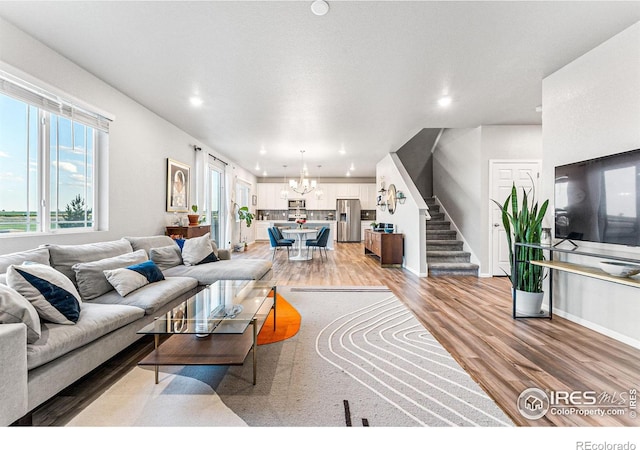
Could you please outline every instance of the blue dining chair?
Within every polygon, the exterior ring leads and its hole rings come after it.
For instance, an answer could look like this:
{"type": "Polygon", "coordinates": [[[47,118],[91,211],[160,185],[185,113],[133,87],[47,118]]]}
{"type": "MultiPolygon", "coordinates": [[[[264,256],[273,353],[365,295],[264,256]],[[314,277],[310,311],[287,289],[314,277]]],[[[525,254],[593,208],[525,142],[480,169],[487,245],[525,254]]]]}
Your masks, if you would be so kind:
{"type": "Polygon", "coordinates": [[[281,240],[277,238],[276,230],[275,232],[274,228],[276,227],[267,228],[268,230],[271,245],[273,249],[272,261],[274,259],[276,254],[276,250],[281,247],[287,247],[287,257],[289,261],[290,255],[290,250],[293,244],[292,240],[283,239],[281,240]]]}
{"type": "Polygon", "coordinates": [[[295,241],[294,239],[285,238],[282,233],[280,229],[280,228],[274,226],[274,227],[271,228],[274,230],[277,240],[280,241],[284,240],[285,241],[290,241],[292,244],[296,242],[295,241]]]}
{"type": "Polygon", "coordinates": [[[324,249],[325,255],[328,261],[327,249],[326,251],[330,229],[327,227],[322,227],[319,232],[315,239],[306,239],[307,253],[307,257],[309,254],[309,247],[312,251],[311,258],[313,258],[313,251],[317,248],[319,249],[322,262],[322,249],[324,249]]]}

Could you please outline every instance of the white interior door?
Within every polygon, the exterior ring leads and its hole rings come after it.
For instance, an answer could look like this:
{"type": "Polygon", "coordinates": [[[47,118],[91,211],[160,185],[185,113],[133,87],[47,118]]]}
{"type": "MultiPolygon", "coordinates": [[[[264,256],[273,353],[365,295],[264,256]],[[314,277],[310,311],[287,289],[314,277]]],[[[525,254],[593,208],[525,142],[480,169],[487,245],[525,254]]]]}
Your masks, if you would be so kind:
{"type": "MultiPolygon", "coordinates": [[[[514,182],[518,190],[518,201],[521,206],[523,186],[529,192],[532,187],[532,180],[536,195],[540,192],[539,187],[541,167],[541,160],[493,160],[490,164],[490,198],[502,204],[510,194],[514,182]]],[[[506,234],[502,221],[500,208],[491,201],[491,254],[491,260],[492,276],[505,276],[510,270],[509,251],[506,234]]]]}

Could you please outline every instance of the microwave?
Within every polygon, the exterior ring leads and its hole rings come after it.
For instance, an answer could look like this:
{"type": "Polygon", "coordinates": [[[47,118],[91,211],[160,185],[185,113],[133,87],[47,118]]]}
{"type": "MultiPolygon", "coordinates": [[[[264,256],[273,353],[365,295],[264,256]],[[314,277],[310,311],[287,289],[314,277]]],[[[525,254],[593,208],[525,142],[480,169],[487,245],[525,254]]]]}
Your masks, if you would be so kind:
{"type": "Polygon", "coordinates": [[[294,200],[295,199],[292,199],[288,200],[288,208],[291,209],[301,208],[302,209],[306,208],[306,203],[304,199],[300,199],[294,200]]]}

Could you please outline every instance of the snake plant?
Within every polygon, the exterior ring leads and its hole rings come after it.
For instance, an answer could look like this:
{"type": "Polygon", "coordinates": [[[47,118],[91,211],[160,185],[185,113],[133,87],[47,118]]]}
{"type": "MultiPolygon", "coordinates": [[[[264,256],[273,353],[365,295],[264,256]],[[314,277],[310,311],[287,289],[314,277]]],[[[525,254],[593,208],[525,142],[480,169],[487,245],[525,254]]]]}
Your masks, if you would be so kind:
{"type": "Polygon", "coordinates": [[[535,199],[535,192],[532,187],[530,197],[525,188],[522,189],[522,204],[519,208],[517,190],[514,183],[510,194],[502,205],[498,202],[493,200],[501,210],[503,225],[505,229],[508,243],[511,268],[511,274],[508,274],[514,289],[535,293],[542,292],[542,287],[544,275],[542,267],[530,264],[526,261],[545,259],[542,249],[519,246],[514,250],[515,243],[539,244],[542,231],[542,222],[548,206],[549,201],[545,200],[540,207],[535,199]],[[517,264],[514,268],[514,251],[516,252],[517,264]]]}

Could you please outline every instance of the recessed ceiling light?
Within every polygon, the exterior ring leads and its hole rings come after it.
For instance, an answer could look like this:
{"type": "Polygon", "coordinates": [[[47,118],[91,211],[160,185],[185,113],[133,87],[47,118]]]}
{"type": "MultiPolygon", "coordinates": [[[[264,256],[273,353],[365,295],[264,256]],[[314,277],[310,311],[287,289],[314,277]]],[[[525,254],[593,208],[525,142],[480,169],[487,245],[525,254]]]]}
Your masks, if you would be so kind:
{"type": "Polygon", "coordinates": [[[542,112],[542,105],[538,105],[540,106],[536,106],[535,111],[539,113],[542,112]]]}
{"type": "Polygon", "coordinates": [[[438,104],[443,107],[449,106],[450,105],[452,101],[451,97],[447,96],[443,96],[445,97],[441,97],[438,101],[438,104]]]}
{"type": "Polygon", "coordinates": [[[312,12],[316,15],[318,16],[322,16],[326,14],[329,10],[329,4],[325,1],[321,0],[317,0],[312,3],[311,8],[312,12]]]}
{"type": "Polygon", "coordinates": [[[194,96],[189,99],[191,104],[194,106],[200,106],[203,104],[203,100],[200,97],[194,96]]]}
{"type": "Polygon", "coordinates": [[[338,151],[340,155],[342,155],[346,154],[346,151],[343,149],[341,149],[338,151]]]}
{"type": "Polygon", "coordinates": [[[262,155],[265,155],[267,153],[265,149],[263,148],[262,148],[259,153],[262,155]]]}
{"type": "Polygon", "coordinates": [[[355,169],[354,164],[352,163],[349,169],[349,171],[354,171],[355,169]]]}
{"type": "Polygon", "coordinates": [[[263,171],[263,176],[266,177],[267,175],[267,171],[265,171],[267,170],[263,171]]]}
{"type": "Polygon", "coordinates": [[[350,177],[351,173],[350,175],[350,171],[347,171],[346,174],[347,177],[350,177]]]}
{"type": "Polygon", "coordinates": [[[260,169],[259,163],[256,163],[255,170],[259,171],[260,169]]]}

